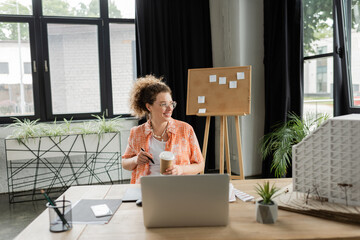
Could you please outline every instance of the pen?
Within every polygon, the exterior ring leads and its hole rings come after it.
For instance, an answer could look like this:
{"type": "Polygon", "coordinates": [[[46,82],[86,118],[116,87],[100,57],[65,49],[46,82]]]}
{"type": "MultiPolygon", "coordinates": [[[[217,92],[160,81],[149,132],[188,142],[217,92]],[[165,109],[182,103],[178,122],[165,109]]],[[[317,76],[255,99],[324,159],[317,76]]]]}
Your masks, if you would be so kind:
{"type": "MultiPolygon", "coordinates": [[[[154,164],[155,164],[153,160],[154,159],[149,158],[151,157],[145,156],[154,164]]],[[[146,151],[142,148],[140,149],[144,152],[146,151]]]]}
{"type": "MultiPolygon", "coordinates": [[[[60,213],[59,209],[58,208],[54,208],[55,211],[60,218],[64,225],[66,225],[69,229],[70,227],[70,226],[64,217],[64,215],[60,213]]],[[[47,201],[48,201],[50,205],[55,206],[56,206],[55,202],[46,194],[44,190],[41,190],[41,192],[45,197],[47,201]]],[[[64,210],[64,205],[63,208],[64,210]]],[[[63,201],[65,201],[64,199],[63,201]]]]}

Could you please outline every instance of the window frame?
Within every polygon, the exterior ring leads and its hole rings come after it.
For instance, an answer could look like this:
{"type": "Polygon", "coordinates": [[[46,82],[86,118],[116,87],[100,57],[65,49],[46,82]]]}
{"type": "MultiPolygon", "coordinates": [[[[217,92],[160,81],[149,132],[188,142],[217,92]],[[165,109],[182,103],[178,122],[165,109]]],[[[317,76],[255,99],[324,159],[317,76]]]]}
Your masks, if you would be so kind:
{"type": "Polygon", "coordinates": [[[107,93],[105,87],[105,82],[106,80],[104,76],[104,62],[105,60],[103,54],[100,53],[105,52],[103,50],[103,45],[102,30],[101,28],[102,24],[102,20],[98,19],[60,19],[56,17],[45,17],[40,21],[42,22],[43,44],[44,54],[43,52],[44,61],[47,61],[47,65],[48,71],[44,71],[44,81],[46,105],[46,109],[47,119],[52,120],[65,118],[69,119],[73,116],[73,119],[84,119],[91,118],[91,114],[100,115],[105,111],[106,107],[106,101],[104,97],[107,93]],[[52,111],[51,81],[50,76],[51,71],[50,66],[48,38],[47,27],[48,24],[62,24],[93,25],[97,26],[98,33],[97,36],[98,42],[99,72],[100,104],[100,112],[79,113],[67,114],[54,114],[52,111]]]}
{"type": "Polygon", "coordinates": [[[351,23],[349,28],[345,26],[345,18],[348,17],[347,21],[351,20],[351,16],[343,11],[347,8],[351,10],[351,0],[333,0],[334,28],[334,52],[337,54],[334,54],[334,94],[336,94],[336,101],[334,100],[334,116],[336,116],[354,113],[360,113],[360,108],[356,108],[352,107],[352,102],[351,79],[351,75],[349,65],[350,57],[349,59],[348,49],[350,44],[348,36],[348,31],[351,31],[351,23]],[[343,17],[345,13],[347,16],[343,17]]]}
{"type": "MultiPolygon", "coordinates": [[[[334,60],[334,52],[328,52],[330,53],[320,54],[316,54],[309,56],[303,57],[302,62],[303,67],[305,65],[305,61],[310,60],[322,59],[323,58],[333,57],[333,62],[334,60]]],[[[334,100],[335,98],[335,94],[333,97],[333,101],[336,101],[334,100]]],[[[305,103],[303,100],[303,107],[305,103]]],[[[333,109],[333,115],[334,113],[334,107],[333,109]]],[[[304,69],[304,67],[301,68],[304,69]]],[[[304,74],[301,75],[304,76],[304,74]]],[[[316,79],[315,79],[316,81],[318,80],[316,79]]],[[[318,82],[315,83],[318,84],[318,82]]],[[[334,83],[333,87],[335,85],[334,83]]],[[[335,79],[334,80],[335,82],[335,79]]],[[[304,107],[303,108],[304,110],[304,107]]]]}
{"type": "Polygon", "coordinates": [[[316,54],[304,57],[302,63],[304,67],[305,60],[310,60],[328,57],[333,57],[333,116],[355,113],[360,113],[360,106],[353,106],[353,96],[351,76],[350,66],[351,62],[350,53],[351,55],[351,24],[345,24],[345,21],[350,22],[352,18],[351,13],[351,0],[332,0],[333,8],[333,51],[325,54],[316,54]]]}
{"type": "MultiPolygon", "coordinates": [[[[305,67],[305,62],[309,60],[326,59],[330,57],[332,57],[334,62],[335,57],[334,50],[334,46],[332,50],[326,53],[322,53],[316,54],[316,53],[309,55],[305,56],[305,52],[303,47],[302,49],[303,53],[302,54],[302,72],[301,77],[302,75],[302,80],[304,83],[304,75],[305,77],[304,71],[305,67]]],[[[302,44],[304,44],[304,22],[303,18],[305,14],[304,13],[304,7],[302,7],[301,12],[301,19],[302,23],[301,24],[301,35],[302,39],[301,40],[302,44]]],[[[303,117],[306,117],[304,112],[305,104],[305,96],[302,103],[303,104],[302,109],[302,113],[303,117]]],[[[317,76],[315,76],[315,85],[317,89],[318,80],[317,82],[317,76]]],[[[333,87],[335,84],[335,79],[334,70],[333,73],[333,87]]],[[[334,93],[333,97],[333,101],[335,104],[335,92],[332,93],[334,93]]],[[[303,95],[305,95],[305,85],[303,88],[303,95]]],[[[333,108],[333,115],[334,113],[334,106],[333,108]]],[[[334,34],[334,30],[333,28],[333,32],[334,34]]],[[[334,12],[333,15],[334,17],[334,12]]]]}
{"type": "MultiPolygon", "coordinates": [[[[40,108],[40,96],[39,73],[39,69],[36,65],[36,71],[35,71],[33,63],[37,63],[38,55],[36,51],[35,36],[35,31],[34,33],[35,25],[35,19],[30,15],[0,15],[0,20],[1,22],[24,23],[28,23],[29,27],[29,39],[31,64],[33,93],[34,111],[34,115],[26,115],[6,117],[0,117],[0,123],[8,123],[13,122],[12,117],[16,117],[20,119],[26,118],[32,120],[39,119],[41,114],[39,110],[40,108]]],[[[37,0],[32,0],[35,1],[37,0]]]]}
{"type": "Polygon", "coordinates": [[[112,77],[111,70],[110,34],[109,29],[110,23],[127,24],[135,24],[135,19],[121,18],[109,18],[108,13],[108,0],[100,0],[100,17],[96,18],[60,16],[43,16],[42,11],[42,0],[32,0],[32,5],[33,15],[10,15],[0,14],[0,22],[27,22],[29,25],[29,34],[31,61],[31,66],[33,82],[34,115],[26,115],[6,117],[0,115],[0,123],[13,123],[12,117],[16,117],[20,119],[26,118],[32,120],[39,119],[43,122],[48,121],[53,121],[56,119],[62,120],[64,118],[76,120],[93,119],[92,115],[103,115],[107,118],[119,116],[124,117],[130,117],[130,113],[118,114],[114,114],[113,109],[112,77]],[[47,35],[47,24],[59,24],[63,23],[68,24],[86,24],[97,25],[98,33],[99,70],[100,104],[101,111],[97,112],[66,114],[52,114],[52,105],[50,83],[50,71],[47,35]],[[49,72],[45,72],[44,65],[44,60],[48,61],[49,72]],[[37,71],[34,71],[34,61],[36,67],[37,71]]]}
{"type": "Polygon", "coordinates": [[[338,7],[339,11],[339,15],[341,14],[341,18],[339,17],[339,22],[343,27],[343,29],[339,28],[339,31],[343,31],[344,44],[343,49],[343,67],[344,75],[346,80],[345,85],[345,94],[344,94],[346,98],[345,103],[349,105],[345,107],[348,111],[349,114],[354,113],[360,113],[360,106],[354,106],[354,99],[352,85],[351,59],[351,37],[352,17],[352,13],[351,6],[352,0],[343,0],[343,2],[339,2],[338,7]],[[344,23],[347,22],[348,24],[344,23]],[[345,16],[342,15],[345,14],[345,16]]]}

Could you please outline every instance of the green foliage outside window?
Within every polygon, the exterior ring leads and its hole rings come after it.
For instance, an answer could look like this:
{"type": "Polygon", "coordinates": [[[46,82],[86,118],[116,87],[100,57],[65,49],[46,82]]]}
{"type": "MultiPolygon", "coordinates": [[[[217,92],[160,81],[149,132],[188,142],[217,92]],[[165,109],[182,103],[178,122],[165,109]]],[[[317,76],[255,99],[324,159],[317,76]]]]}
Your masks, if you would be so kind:
{"type": "Polygon", "coordinates": [[[304,55],[318,54],[312,45],[313,42],[324,38],[333,37],[333,29],[332,25],[333,21],[333,0],[303,0],[303,37],[304,55]]]}
{"type": "MultiPolygon", "coordinates": [[[[303,33],[304,55],[306,56],[316,54],[322,54],[317,52],[313,45],[314,42],[325,38],[333,38],[333,0],[303,0],[303,33]]],[[[355,29],[356,33],[360,31],[360,0],[351,0],[351,7],[352,19],[351,23],[352,29],[355,29]]],[[[345,0],[343,4],[347,5],[345,0]]]]}

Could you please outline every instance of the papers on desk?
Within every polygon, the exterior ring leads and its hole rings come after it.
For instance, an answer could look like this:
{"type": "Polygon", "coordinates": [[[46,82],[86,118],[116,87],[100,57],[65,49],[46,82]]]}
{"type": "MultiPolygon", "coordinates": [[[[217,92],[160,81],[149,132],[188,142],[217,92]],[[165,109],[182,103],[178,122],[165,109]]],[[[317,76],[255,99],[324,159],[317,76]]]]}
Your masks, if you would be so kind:
{"type": "Polygon", "coordinates": [[[83,199],[74,204],[72,211],[72,224],[104,224],[108,223],[123,201],[120,199],[83,199]],[[95,206],[96,213],[91,209],[95,206]],[[106,204],[106,207],[102,206],[106,204]],[[97,217],[96,214],[100,214],[97,217]],[[103,211],[107,211],[106,213],[103,211]]]}
{"type": "Polygon", "coordinates": [[[250,201],[254,199],[254,197],[239,190],[234,187],[232,183],[229,183],[229,202],[234,202],[236,201],[236,197],[245,202],[246,202],[250,201]]]}

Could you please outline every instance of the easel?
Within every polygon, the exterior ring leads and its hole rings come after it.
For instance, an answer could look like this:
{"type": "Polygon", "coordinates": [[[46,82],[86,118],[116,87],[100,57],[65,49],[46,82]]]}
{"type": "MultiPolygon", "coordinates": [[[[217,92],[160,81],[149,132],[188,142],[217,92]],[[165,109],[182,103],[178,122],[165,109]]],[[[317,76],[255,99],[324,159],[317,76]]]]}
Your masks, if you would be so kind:
{"type": "MultiPolygon", "coordinates": [[[[235,121],[236,133],[239,165],[240,176],[232,176],[231,173],[230,152],[229,148],[228,129],[227,116],[223,115],[225,116],[220,116],[220,164],[219,168],[220,174],[224,174],[224,151],[226,154],[226,166],[227,172],[230,176],[231,179],[237,179],[244,180],[243,164],[241,146],[240,124],[239,119],[239,115],[235,116],[235,121]]],[[[207,116],[206,119],[205,131],[204,135],[203,148],[202,152],[205,162],[206,160],[207,148],[208,142],[210,122],[211,116],[207,116]]]]}
{"type": "Polygon", "coordinates": [[[242,158],[240,129],[239,116],[250,115],[251,97],[251,66],[241,66],[237,67],[224,67],[214,68],[188,69],[188,77],[187,100],[186,115],[206,116],[206,121],[202,154],[206,161],[210,122],[211,116],[220,116],[220,173],[224,174],[224,153],[226,157],[227,172],[232,179],[244,179],[243,162],[242,158]],[[235,116],[235,122],[239,164],[240,176],[231,176],[230,152],[229,147],[227,116],[235,116]]]}

